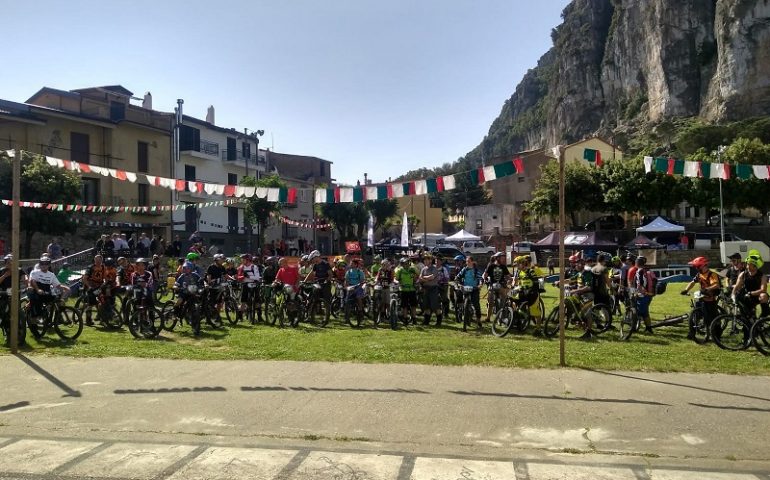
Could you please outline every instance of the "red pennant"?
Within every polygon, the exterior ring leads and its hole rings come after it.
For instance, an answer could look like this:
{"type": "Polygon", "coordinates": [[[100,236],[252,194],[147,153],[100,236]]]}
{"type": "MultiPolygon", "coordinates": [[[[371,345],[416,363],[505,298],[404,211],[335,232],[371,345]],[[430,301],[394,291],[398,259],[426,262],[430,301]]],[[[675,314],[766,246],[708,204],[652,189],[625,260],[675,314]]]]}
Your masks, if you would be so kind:
{"type": "Polygon", "coordinates": [[[204,186],[202,182],[196,182],[195,184],[197,193],[202,193],[203,191],[204,186]]]}
{"type": "Polygon", "coordinates": [[[724,172],[723,179],[725,180],[729,180],[731,177],[731,168],[730,164],[725,163],[724,166],[724,172]]]}
{"type": "Polygon", "coordinates": [[[340,188],[338,187],[337,186],[334,190],[334,197],[335,203],[340,203],[340,188]]]}
{"type": "Polygon", "coordinates": [[[63,160],[63,164],[65,169],[70,170],[72,170],[72,162],[68,160],[63,160]]]}
{"type": "Polygon", "coordinates": [[[84,173],[90,173],[91,171],[91,169],[89,165],[85,163],[81,163],[80,166],[81,171],[84,173]]]}
{"type": "Polygon", "coordinates": [[[484,171],[483,167],[479,167],[478,170],[478,184],[480,185],[486,182],[485,181],[484,171]]]}
{"type": "Polygon", "coordinates": [[[156,186],[160,186],[161,184],[161,177],[155,177],[154,181],[154,185],[156,186]]]}
{"type": "Polygon", "coordinates": [[[443,178],[444,177],[440,176],[436,178],[436,182],[437,190],[438,192],[442,192],[445,190],[443,178]]]}
{"type": "Polygon", "coordinates": [[[392,199],[393,197],[393,188],[392,184],[387,184],[387,197],[388,199],[392,199]]]}
{"type": "Polygon", "coordinates": [[[177,191],[185,191],[186,183],[188,183],[184,180],[176,180],[176,182],[175,186],[177,191]]]}
{"type": "Polygon", "coordinates": [[[673,175],[674,173],[675,159],[671,158],[668,158],[667,174],[669,175],[673,175]]]}
{"type": "Polygon", "coordinates": [[[416,191],[415,182],[409,182],[408,185],[408,195],[415,195],[416,193],[416,191]]]}
{"type": "Polygon", "coordinates": [[[235,185],[226,185],[224,189],[224,195],[228,197],[232,197],[235,195],[235,191],[236,187],[235,185]]]}
{"type": "Polygon", "coordinates": [[[520,174],[524,172],[523,161],[522,157],[517,157],[513,159],[513,163],[515,167],[517,175],[518,174],[520,174]]]}
{"type": "Polygon", "coordinates": [[[125,171],[121,170],[116,170],[116,178],[123,181],[127,180],[127,176],[125,171]]]}
{"type": "Polygon", "coordinates": [[[296,203],[297,189],[295,188],[289,188],[288,191],[287,201],[291,204],[295,204],[296,203]]]}

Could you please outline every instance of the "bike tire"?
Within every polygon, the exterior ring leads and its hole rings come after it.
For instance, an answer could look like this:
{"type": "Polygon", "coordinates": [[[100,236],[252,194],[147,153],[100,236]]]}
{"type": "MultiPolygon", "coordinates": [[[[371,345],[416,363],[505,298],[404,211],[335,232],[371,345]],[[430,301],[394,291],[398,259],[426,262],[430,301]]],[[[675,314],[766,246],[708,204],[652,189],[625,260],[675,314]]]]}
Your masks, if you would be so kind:
{"type": "Polygon", "coordinates": [[[637,328],[638,316],[637,312],[635,308],[627,308],[622,317],[619,323],[618,335],[620,340],[626,341],[630,339],[637,328]]]}
{"type": "Polygon", "coordinates": [[[494,315],[492,322],[492,332],[496,337],[503,338],[509,333],[513,325],[514,310],[510,306],[506,306],[499,309],[494,315]]]}
{"type": "Polygon", "coordinates": [[[134,309],[131,313],[128,323],[128,327],[129,331],[133,337],[137,339],[142,338],[141,331],[141,325],[143,320],[144,312],[140,309],[134,309]]]}
{"type": "Polygon", "coordinates": [[[162,329],[170,332],[174,331],[174,329],[181,320],[178,316],[174,309],[174,303],[171,301],[165,303],[161,309],[161,315],[162,329]]]}
{"type": "Polygon", "coordinates": [[[766,356],[770,356],[770,317],[764,317],[756,321],[752,327],[751,334],[752,343],[759,352],[766,356]]]}
{"type": "Polygon", "coordinates": [[[188,307],[188,311],[187,318],[188,316],[188,321],[192,329],[193,333],[196,337],[200,335],[201,329],[201,325],[203,313],[198,305],[193,305],[188,307]]]}
{"type": "Polygon", "coordinates": [[[56,307],[53,320],[54,322],[54,329],[59,337],[63,340],[72,341],[76,340],[79,337],[83,330],[83,320],[80,314],[75,308],[67,306],[62,306],[60,307],[56,307]]]}
{"type": "Polygon", "coordinates": [[[543,334],[548,338],[552,338],[559,334],[559,307],[557,306],[551,310],[543,325],[543,334]]]}
{"type": "Polygon", "coordinates": [[[463,331],[467,333],[468,327],[475,317],[475,308],[472,304],[470,300],[465,300],[463,307],[463,331]]]}
{"type": "Polygon", "coordinates": [[[399,314],[399,308],[396,300],[391,300],[388,313],[390,326],[391,330],[396,330],[398,326],[399,314]]]}
{"type": "Polygon", "coordinates": [[[710,339],[710,325],[706,325],[705,318],[705,311],[701,308],[696,308],[691,311],[688,321],[690,330],[693,334],[693,341],[698,344],[706,344],[710,339]]]}
{"type": "Polygon", "coordinates": [[[238,305],[236,301],[231,298],[227,298],[224,303],[224,309],[225,317],[230,325],[234,326],[238,324],[240,320],[238,309],[238,305]]]}
{"type": "Polygon", "coordinates": [[[751,331],[752,325],[750,321],[742,315],[725,314],[715,317],[710,326],[710,335],[715,344],[721,349],[733,351],[738,351],[747,349],[751,343],[751,331]]]}
{"type": "Polygon", "coordinates": [[[224,327],[224,322],[222,318],[221,313],[217,305],[207,305],[205,308],[205,317],[206,323],[210,326],[215,329],[220,329],[224,327]]]}
{"type": "Polygon", "coordinates": [[[603,304],[595,304],[589,308],[589,309],[586,313],[586,318],[589,320],[591,328],[595,334],[600,334],[609,330],[612,324],[612,316],[607,305],[603,304]]]}
{"type": "Polygon", "coordinates": [[[101,324],[105,329],[112,330],[119,330],[122,326],[122,311],[125,306],[119,309],[118,310],[117,304],[118,302],[116,298],[115,305],[111,307],[112,309],[112,313],[104,314],[104,312],[97,317],[101,324]]]}

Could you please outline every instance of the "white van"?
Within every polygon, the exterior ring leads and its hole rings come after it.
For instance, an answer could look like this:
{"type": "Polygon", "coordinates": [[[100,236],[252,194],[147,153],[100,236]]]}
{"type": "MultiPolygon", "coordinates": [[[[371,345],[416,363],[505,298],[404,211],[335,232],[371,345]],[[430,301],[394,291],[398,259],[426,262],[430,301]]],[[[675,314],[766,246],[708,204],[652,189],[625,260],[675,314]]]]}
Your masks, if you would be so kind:
{"type": "Polygon", "coordinates": [[[412,244],[416,246],[424,246],[427,248],[432,248],[438,245],[446,243],[445,240],[448,236],[444,234],[432,233],[428,233],[423,235],[418,234],[412,236],[412,244]],[[423,241],[425,241],[425,245],[423,245],[423,241]]]}

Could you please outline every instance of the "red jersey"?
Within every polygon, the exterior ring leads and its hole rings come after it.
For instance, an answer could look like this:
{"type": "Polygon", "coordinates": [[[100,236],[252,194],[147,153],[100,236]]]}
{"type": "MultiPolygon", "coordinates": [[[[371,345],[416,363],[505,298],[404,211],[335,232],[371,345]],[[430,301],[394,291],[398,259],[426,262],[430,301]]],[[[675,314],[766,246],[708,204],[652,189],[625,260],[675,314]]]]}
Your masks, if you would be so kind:
{"type": "Polygon", "coordinates": [[[291,285],[296,292],[298,290],[299,276],[299,269],[295,266],[287,266],[279,269],[279,270],[276,276],[276,280],[284,284],[291,285]]]}

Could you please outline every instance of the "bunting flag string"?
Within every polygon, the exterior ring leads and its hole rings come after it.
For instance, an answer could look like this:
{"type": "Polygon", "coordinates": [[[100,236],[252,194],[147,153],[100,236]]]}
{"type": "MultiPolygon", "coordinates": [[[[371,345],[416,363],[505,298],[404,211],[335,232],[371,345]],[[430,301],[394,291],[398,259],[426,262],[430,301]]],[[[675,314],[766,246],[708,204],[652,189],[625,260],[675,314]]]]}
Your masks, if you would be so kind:
{"type": "Polygon", "coordinates": [[[191,181],[157,176],[104,167],[46,156],[46,162],[52,166],[80,173],[91,173],[114,178],[118,180],[134,183],[141,179],[145,180],[147,184],[168,189],[179,192],[190,192],[196,194],[201,194],[231,197],[257,197],[271,202],[296,203],[297,193],[297,188],[261,188],[196,181],[191,181]]]}
{"type": "Polygon", "coordinates": [[[656,172],[693,178],[717,179],[728,180],[735,178],[743,180],[757,179],[770,180],[770,166],[766,165],[738,164],[733,165],[725,163],[688,161],[672,158],[647,156],[643,158],[646,173],[656,172]]]}
{"type": "MultiPolygon", "coordinates": [[[[121,212],[140,213],[146,213],[165,212],[183,210],[191,205],[197,208],[203,208],[227,206],[235,204],[241,200],[229,199],[208,202],[167,205],[143,206],[123,206],[101,205],[69,204],[62,204],[20,201],[19,206],[23,208],[36,208],[54,211],[78,212],[89,213],[117,213],[121,212]]],[[[0,200],[1,205],[12,206],[13,200],[0,200]]]]}
{"type": "Polygon", "coordinates": [[[297,221],[289,218],[285,216],[281,216],[278,218],[281,223],[300,228],[309,229],[318,229],[323,230],[328,229],[332,227],[332,225],[328,223],[324,223],[316,222],[317,223],[302,221],[297,221]]]}

